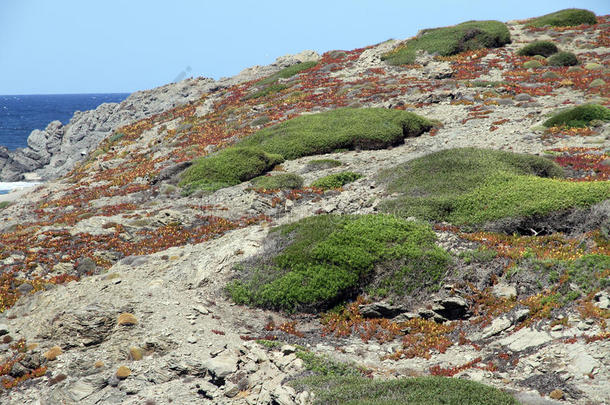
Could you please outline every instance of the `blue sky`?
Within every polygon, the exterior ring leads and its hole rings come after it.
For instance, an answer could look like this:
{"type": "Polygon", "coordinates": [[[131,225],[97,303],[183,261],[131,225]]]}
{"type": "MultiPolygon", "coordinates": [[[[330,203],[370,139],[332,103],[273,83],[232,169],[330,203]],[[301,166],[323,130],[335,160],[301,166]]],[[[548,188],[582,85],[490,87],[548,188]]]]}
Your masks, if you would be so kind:
{"type": "Polygon", "coordinates": [[[188,68],[188,76],[203,76],[216,78],[234,75],[247,66],[268,64],[281,55],[313,49],[321,53],[333,49],[352,49],[377,43],[391,38],[404,39],[416,34],[419,29],[453,24],[473,19],[497,19],[503,21],[533,17],[570,7],[587,8],[599,15],[610,14],[610,0],[540,0],[495,2],[488,0],[461,1],[351,0],[267,1],[121,0],[0,0],[0,94],[41,94],[64,93],[127,92],[155,87],[172,81],[188,68]]]}

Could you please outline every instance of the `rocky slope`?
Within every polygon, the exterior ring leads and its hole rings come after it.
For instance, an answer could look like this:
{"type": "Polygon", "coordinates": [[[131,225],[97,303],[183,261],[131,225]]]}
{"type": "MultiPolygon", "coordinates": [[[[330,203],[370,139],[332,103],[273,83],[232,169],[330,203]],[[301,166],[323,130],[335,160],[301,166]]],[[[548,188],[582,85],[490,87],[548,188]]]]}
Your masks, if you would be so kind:
{"type": "MultiPolygon", "coordinates": [[[[610,140],[610,123],[582,130],[540,129],[541,121],[557,108],[595,101],[609,106],[610,20],[606,15],[596,25],[557,29],[525,27],[521,21],[508,23],[513,43],[501,48],[472,51],[446,58],[419,54],[414,66],[389,66],[380,56],[398,44],[395,40],[361,49],[324,53],[316,66],[288,78],[278,78],[276,91],[264,94],[258,80],[298,61],[291,57],[220,82],[195,79],[132,95],[127,101],[75,116],[65,128],[56,123],[30,137],[29,147],[4,160],[3,179],[14,179],[27,170],[46,178],[68,175],[37,188],[0,212],[2,278],[0,282],[0,373],[5,389],[0,392],[0,403],[159,404],[173,403],[310,404],[314,398],[308,390],[297,392],[289,382],[312,372],[311,354],[360,366],[370,376],[387,379],[434,374],[474,380],[508,391],[524,404],[607,403],[610,397],[610,344],[606,323],[610,301],[607,290],[596,291],[567,306],[556,306],[534,276],[509,278],[504,269],[524,257],[551,258],[609,250],[590,233],[538,234],[536,230],[518,235],[462,231],[446,224],[435,224],[438,244],[453,255],[460,271],[445,278],[441,290],[410,305],[367,302],[365,296],[344,309],[345,328],[331,315],[290,314],[235,305],[223,291],[237,264],[265,252],[269,228],[318,214],[375,214],[388,193],[378,177],[379,171],[439,150],[469,146],[551,155],[577,179],[607,181],[610,140]],[[176,180],[191,159],[209,154],[263,128],[296,116],[347,106],[407,109],[442,122],[441,126],[390,149],[345,151],[287,161],[277,170],[302,175],[306,185],[325,175],[351,169],[363,177],[339,190],[257,190],[247,182],[210,193],[182,194],[176,180]],[[515,55],[525,43],[549,38],[584,61],[580,69],[544,66],[529,70],[521,65],[532,58],[515,55]],[[338,159],[342,166],[312,169],[312,159],[338,159]],[[475,259],[479,245],[497,252],[492,260],[475,259]]],[[[587,213],[608,221],[608,200],[587,213]]],[[[313,53],[298,55],[299,61],[317,59],[313,53]]]]}

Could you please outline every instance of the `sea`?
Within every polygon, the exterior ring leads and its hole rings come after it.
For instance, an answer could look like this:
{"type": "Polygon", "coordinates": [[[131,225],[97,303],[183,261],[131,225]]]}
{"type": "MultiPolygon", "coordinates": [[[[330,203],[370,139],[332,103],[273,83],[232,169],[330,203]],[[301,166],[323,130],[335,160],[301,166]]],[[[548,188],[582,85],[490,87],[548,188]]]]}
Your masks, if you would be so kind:
{"type": "MultiPolygon", "coordinates": [[[[95,109],[101,104],[109,102],[120,102],[129,96],[129,93],[105,93],[101,94],[64,94],[42,95],[0,95],[0,145],[12,150],[27,147],[27,138],[33,129],[44,129],[51,121],[58,120],[66,125],[76,111],[85,111],[95,109]]],[[[32,183],[22,182],[12,183],[0,182],[0,194],[5,194],[14,189],[33,185],[32,183]]]]}

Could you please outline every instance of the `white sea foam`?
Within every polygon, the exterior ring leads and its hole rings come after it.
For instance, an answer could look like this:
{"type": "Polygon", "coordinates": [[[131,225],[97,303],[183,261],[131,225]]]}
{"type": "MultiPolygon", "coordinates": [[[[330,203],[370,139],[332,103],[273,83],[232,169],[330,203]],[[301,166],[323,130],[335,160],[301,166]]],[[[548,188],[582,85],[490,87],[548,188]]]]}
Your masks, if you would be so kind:
{"type": "Polygon", "coordinates": [[[38,182],[0,182],[0,194],[5,194],[13,190],[27,188],[36,186],[42,183],[38,182]]]}

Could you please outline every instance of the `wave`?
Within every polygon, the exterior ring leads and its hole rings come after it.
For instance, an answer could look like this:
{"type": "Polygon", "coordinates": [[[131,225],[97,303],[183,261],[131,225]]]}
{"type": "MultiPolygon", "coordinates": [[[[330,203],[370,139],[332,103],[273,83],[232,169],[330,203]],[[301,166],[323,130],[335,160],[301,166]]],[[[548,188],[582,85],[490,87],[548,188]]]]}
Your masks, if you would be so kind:
{"type": "Polygon", "coordinates": [[[13,190],[18,189],[33,187],[43,183],[37,182],[0,182],[0,194],[5,194],[13,190]]]}

